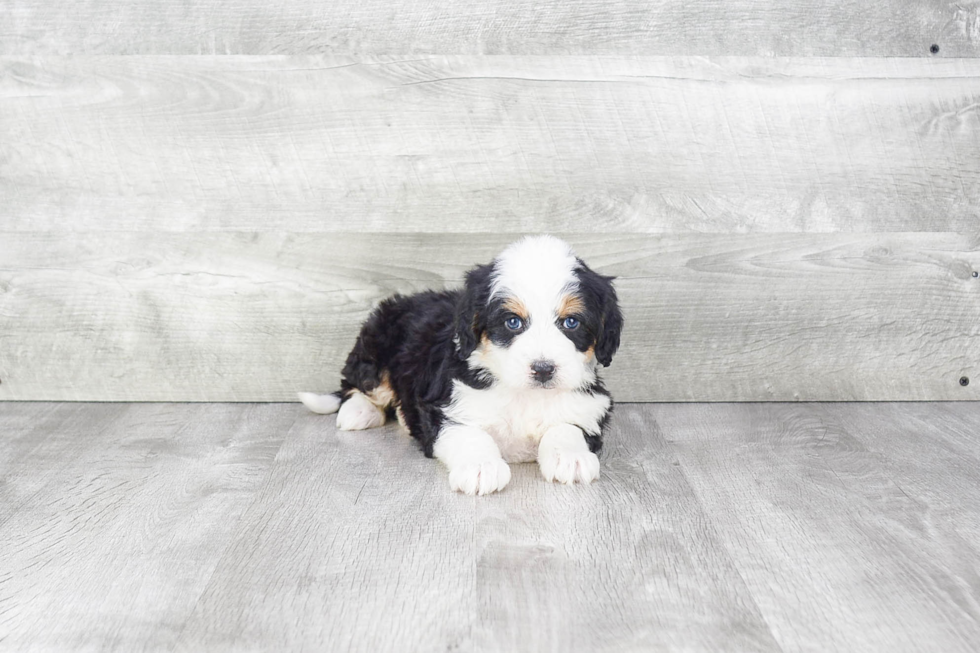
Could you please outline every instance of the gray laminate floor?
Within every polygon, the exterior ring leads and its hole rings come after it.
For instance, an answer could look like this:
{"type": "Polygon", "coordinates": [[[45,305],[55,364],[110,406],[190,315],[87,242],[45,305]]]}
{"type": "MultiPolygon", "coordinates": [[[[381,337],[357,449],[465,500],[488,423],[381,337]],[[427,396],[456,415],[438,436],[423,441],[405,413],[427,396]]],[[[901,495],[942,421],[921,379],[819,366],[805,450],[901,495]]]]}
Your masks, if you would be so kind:
{"type": "Polygon", "coordinates": [[[630,651],[976,651],[980,646],[980,403],[876,404],[675,404],[619,406],[604,454],[601,480],[589,487],[548,485],[531,465],[515,465],[512,483],[501,495],[475,498],[449,493],[445,470],[423,456],[393,427],[361,433],[336,433],[333,418],[309,414],[297,404],[136,404],[0,403],[0,646],[1,650],[630,651]]]}

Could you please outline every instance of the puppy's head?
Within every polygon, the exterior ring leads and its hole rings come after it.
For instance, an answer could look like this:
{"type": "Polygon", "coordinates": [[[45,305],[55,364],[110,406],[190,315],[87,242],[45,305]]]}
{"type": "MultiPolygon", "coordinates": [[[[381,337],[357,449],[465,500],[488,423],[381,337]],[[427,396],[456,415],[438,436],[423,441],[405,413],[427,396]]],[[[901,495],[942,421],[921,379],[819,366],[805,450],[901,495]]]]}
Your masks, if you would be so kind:
{"type": "Polygon", "coordinates": [[[586,387],[596,379],[596,364],[608,366],[619,345],[623,321],[612,279],[595,273],[562,241],[549,235],[525,238],[511,245],[489,265],[479,266],[468,273],[456,317],[457,355],[472,367],[483,370],[505,385],[518,388],[574,389],[586,387]]]}

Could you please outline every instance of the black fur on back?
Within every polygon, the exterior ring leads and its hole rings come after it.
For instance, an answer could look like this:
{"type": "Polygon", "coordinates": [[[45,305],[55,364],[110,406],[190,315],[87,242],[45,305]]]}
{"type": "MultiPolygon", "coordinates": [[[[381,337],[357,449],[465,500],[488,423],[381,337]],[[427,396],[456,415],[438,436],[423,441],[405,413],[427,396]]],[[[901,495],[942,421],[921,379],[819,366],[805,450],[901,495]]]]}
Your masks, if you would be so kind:
{"type": "Polygon", "coordinates": [[[354,388],[366,393],[374,389],[381,383],[383,370],[388,370],[389,382],[396,395],[409,431],[421,443],[425,456],[432,457],[432,449],[443,420],[442,408],[450,401],[453,380],[458,379],[474,387],[487,387],[489,383],[470,370],[456,352],[455,340],[457,336],[456,319],[465,294],[462,290],[440,292],[430,291],[408,296],[396,295],[383,301],[365,322],[343,369],[342,398],[347,399],[354,388]]]}

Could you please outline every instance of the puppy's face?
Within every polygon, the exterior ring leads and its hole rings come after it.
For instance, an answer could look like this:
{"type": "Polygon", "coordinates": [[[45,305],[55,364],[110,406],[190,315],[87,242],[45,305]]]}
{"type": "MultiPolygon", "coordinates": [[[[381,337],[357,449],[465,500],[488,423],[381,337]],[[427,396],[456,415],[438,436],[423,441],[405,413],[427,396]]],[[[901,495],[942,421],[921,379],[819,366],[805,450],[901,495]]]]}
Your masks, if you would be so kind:
{"type": "Polygon", "coordinates": [[[608,365],[619,344],[622,320],[611,278],[596,274],[574,255],[567,244],[549,235],[523,239],[507,248],[491,265],[479,267],[469,273],[457,320],[458,353],[471,367],[483,370],[505,386],[526,389],[584,389],[596,380],[596,364],[608,365]]]}

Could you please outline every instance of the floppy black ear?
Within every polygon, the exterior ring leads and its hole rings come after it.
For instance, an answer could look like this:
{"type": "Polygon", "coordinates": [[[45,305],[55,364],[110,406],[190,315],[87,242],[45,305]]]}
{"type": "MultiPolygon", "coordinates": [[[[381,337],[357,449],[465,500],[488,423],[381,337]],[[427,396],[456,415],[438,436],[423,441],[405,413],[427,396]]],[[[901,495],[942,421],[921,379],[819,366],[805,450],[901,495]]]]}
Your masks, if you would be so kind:
{"type": "Polygon", "coordinates": [[[466,273],[464,288],[456,308],[454,323],[456,353],[459,360],[466,360],[476,348],[479,338],[485,327],[485,315],[483,314],[488,302],[490,289],[490,279],[492,272],[492,264],[478,266],[466,273]]]}
{"type": "Polygon", "coordinates": [[[615,277],[607,277],[599,275],[602,281],[602,288],[601,292],[602,302],[601,327],[597,340],[595,352],[597,361],[605,367],[609,366],[613,356],[619,348],[621,332],[623,325],[623,317],[619,306],[616,292],[612,283],[615,277]]]}

